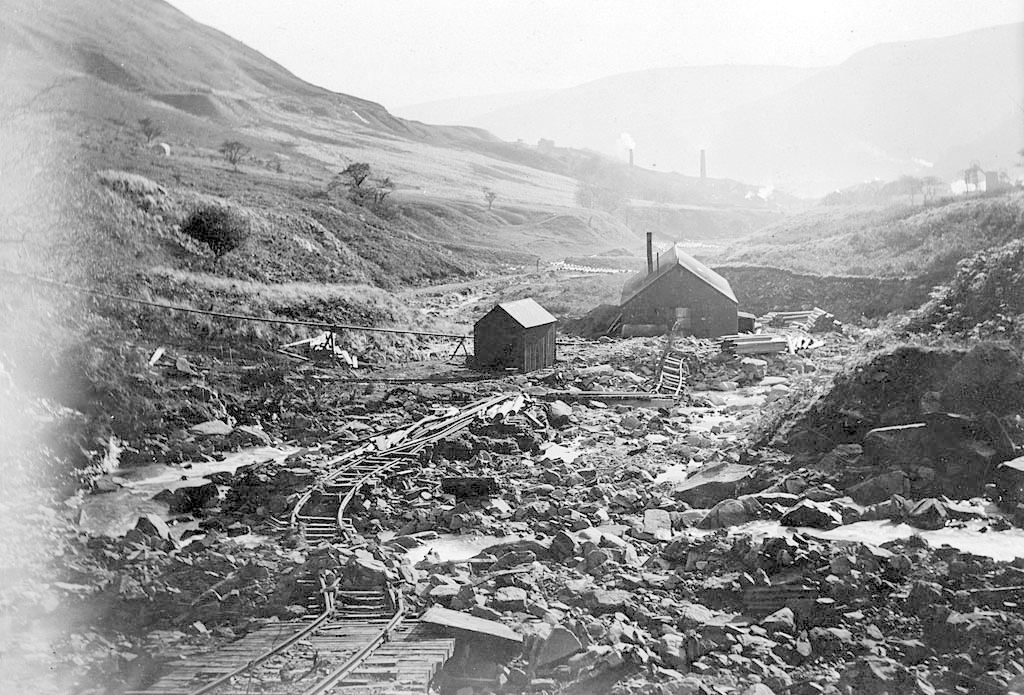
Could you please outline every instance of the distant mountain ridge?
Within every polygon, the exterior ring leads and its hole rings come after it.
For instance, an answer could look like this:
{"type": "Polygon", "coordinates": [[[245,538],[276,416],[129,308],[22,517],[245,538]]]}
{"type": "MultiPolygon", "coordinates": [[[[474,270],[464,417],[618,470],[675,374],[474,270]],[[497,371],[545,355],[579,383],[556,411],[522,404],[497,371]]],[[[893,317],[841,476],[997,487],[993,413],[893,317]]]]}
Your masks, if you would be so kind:
{"type": "Polygon", "coordinates": [[[109,0],[60,0],[49,4],[26,0],[6,0],[7,9],[0,18],[0,68],[19,71],[18,77],[23,83],[28,72],[40,87],[56,77],[80,72],[124,90],[138,92],[200,117],[218,117],[230,124],[252,120],[254,110],[264,107],[306,110],[320,108],[325,118],[345,120],[357,128],[368,127],[419,140],[438,142],[463,139],[496,142],[497,138],[478,129],[431,127],[397,118],[380,104],[354,96],[332,92],[302,80],[262,54],[222,32],[199,23],[162,0],[135,0],[126,3],[109,0]]]}
{"type": "Polygon", "coordinates": [[[636,142],[635,159],[640,166],[697,175],[700,149],[706,149],[709,175],[782,186],[799,193],[817,195],[861,181],[913,173],[949,179],[975,160],[985,168],[1014,167],[1024,141],[1024,24],[1011,24],[940,38],[879,45],[857,53],[839,65],[818,70],[780,67],[732,66],[657,69],[616,75],[462,119],[452,112],[446,120],[482,127],[506,139],[551,139],[560,145],[589,148],[623,158],[627,154],[617,138],[627,131],[636,142]]]}
{"type": "Polygon", "coordinates": [[[482,127],[506,139],[522,139],[534,143],[540,138],[552,139],[559,145],[586,147],[623,158],[628,155],[618,139],[627,132],[636,143],[635,156],[638,164],[693,174],[698,174],[696,154],[703,136],[693,125],[710,116],[786,89],[817,73],[816,69],[764,66],[724,66],[661,68],[614,75],[490,112],[462,122],[482,127]],[[687,149],[693,156],[686,159],[689,166],[682,166],[682,159],[667,154],[673,148],[687,149]],[[678,161],[680,166],[666,166],[678,161]]]}

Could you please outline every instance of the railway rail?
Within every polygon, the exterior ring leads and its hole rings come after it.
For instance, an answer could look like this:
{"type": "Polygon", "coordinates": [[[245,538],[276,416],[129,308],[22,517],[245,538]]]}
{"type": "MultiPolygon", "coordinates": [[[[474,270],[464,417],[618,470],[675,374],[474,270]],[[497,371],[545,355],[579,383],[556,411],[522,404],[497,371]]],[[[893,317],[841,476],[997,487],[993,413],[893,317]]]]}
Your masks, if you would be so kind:
{"type": "MultiPolygon", "coordinates": [[[[454,642],[410,618],[398,583],[376,588],[342,589],[329,572],[309,580],[311,618],[267,624],[219,650],[184,661],[145,690],[133,691],[125,695],[303,695],[425,692],[435,672],[454,653],[454,642]]],[[[362,488],[415,467],[424,449],[480,420],[516,413],[527,401],[522,394],[503,394],[475,402],[463,408],[451,408],[408,425],[372,436],[329,462],[331,472],[299,497],[286,523],[301,534],[309,544],[334,543],[355,547],[363,544],[346,511],[362,488]]]]}

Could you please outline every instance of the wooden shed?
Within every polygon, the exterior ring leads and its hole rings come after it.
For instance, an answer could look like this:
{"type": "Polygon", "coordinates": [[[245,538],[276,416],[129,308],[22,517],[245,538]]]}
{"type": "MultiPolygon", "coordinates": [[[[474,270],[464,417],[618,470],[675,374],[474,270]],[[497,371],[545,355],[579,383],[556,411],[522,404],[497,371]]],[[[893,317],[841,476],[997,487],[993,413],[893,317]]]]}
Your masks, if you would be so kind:
{"type": "Polygon", "coordinates": [[[641,326],[663,334],[675,325],[677,334],[708,338],[738,333],[738,302],[727,280],[676,246],[658,255],[657,260],[651,258],[650,244],[648,246],[648,273],[631,279],[623,287],[621,303],[624,334],[627,326],[641,326]]]}
{"type": "Polygon", "coordinates": [[[476,366],[481,369],[508,368],[517,368],[527,372],[553,365],[555,361],[556,341],[556,319],[532,298],[500,303],[474,324],[474,350],[476,366]]]}

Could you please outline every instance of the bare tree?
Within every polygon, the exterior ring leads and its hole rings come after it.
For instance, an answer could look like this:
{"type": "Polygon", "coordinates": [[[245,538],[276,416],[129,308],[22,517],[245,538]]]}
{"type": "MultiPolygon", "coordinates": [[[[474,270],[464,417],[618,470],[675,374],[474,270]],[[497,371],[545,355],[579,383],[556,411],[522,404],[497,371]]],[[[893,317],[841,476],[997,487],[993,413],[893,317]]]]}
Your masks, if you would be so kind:
{"type": "Polygon", "coordinates": [[[383,207],[387,196],[393,192],[396,187],[390,177],[386,177],[376,182],[372,190],[373,202],[374,209],[379,209],[383,207]]]}
{"type": "Polygon", "coordinates": [[[974,191],[977,192],[980,188],[980,182],[985,180],[984,171],[977,162],[972,162],[969,168],[964,171],[964,178],[965,186],[968,192],[972,191],[970,186],[974,185],[974,191]]]}
{"type": "Polygon", "coordinates": [[[482,191],[488,207],[488,211],[492,209],[493,204],[497,197],[497,193],[489,187],[483,187],[482,191]]]}
{"type": "Polygon", "coordinates": [[[354,162],[346,167],[341,173],[342,176],[347,176],[350,180],[352,189],[359,189],[367,178],[371,175],[371,168],[369,164],[364,162],[354,162]]]}
{"type": "Polygon", "coordinates": [[[138,120],[138,122],[142,134],[146,139],[146,145],[150,144],[154,139],[158,137],[163,133],[163,129],[161,125],[155,122],[148,116],[138,120]]]}
{"type": "Polygon", "coordinates": [[[943,180],[935,176],[927,176],[922,180],[923,185],[922,189],[923,195],[923,200],[922,204],[935,199],[937,193],[942,187],[944,183],[943,180]]]}
{"type": "Polygon", "coordinates": [[[921,178],[909,175],[902,175],[897,182],[897,190],[901,193],[909,195],[911,205],[913,205],[916,194],[921,192],[923,204],[924,200],[924,182],[921,178]]]}
{"type": "Polygon", "coordinates": [[[251,150],[248,146],[238,141],[225,141],[220,146],[219,151],[232,166],[236,172],[238,169],[238,164],[251,150]]]}

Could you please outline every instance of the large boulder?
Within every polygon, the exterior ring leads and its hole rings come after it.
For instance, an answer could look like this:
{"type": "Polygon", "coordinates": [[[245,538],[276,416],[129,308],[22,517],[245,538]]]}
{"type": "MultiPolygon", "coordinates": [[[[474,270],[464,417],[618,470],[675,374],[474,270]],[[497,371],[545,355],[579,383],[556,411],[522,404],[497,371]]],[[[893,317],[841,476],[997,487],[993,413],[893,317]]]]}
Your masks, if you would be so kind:
{"type": "Polygon", "coordinates": [[[168,504],[170,512],[177,514],[194,514],[215,506],[219,503],[219,491],[217,486],[213,481],[196,486],[181,487],[174,490],[163,490],[152,499],[168,504]]]}
{"type": "Polygon", "coordinates": [[[755,469],[751,466],[728,463],[718,463],[704,466],[676,486],[672,493],[674,498],[681,500],[693,507],[702,508],[709,508],[726,499],[738,497],[741,488],[752,481],[755,469]]]}
{"type": "Polygon", "coordinates": [[[672,533],[672,525],[671,514],[669,511],[661,509],[648,509],[644,511],[643,528],[644,532],[651,535],[657,540],[670,540],[672,533]]]}
{"type": "Polygon", "coordinates": [[[938,452],[935,488],[937,492],[959,500],[982,494],[985,483],[989,481],[999,461],[999,453],[988,441],[969,439],[959,442],[955,446],[938,452]]]}
{"type": "Polygon", "coordinates": [[[742,524],[755,519],[762,510],[762,506],[758,500],[751,496],[745,496],[741,499],[728,499],[718,503],[703,517],[696,526],[701,529],[726,528],[742,524]]]}
{"type": "Polygon", "coordinates": [[[945,526],[949,518],[949,511],[945,504],[936,498],[928,498],[917,503],[907,516],[907,523],[916,528],[927,530],[936,530],[945,526]]]}
{"type": "Polygon", "coordinates": [[[879,468],[912,468],[931,465],[931,435],[925,422],[912,424],[878,428],[869,431],[865,436],[863,446],[865,462],[879,468]]]}
{"type": "Polygon", "coordinates": [[[863,505],[869,505],[888,500],[894,494],[905,496],[911,496],[911,486],[909,476],[903,470],[895,470],[870,478],[847,489],[846,493],[857,503],[863,505]]]}
{"type": "Polygon", "coordinates": [[[548,421],[552,426],[560,428],[569,424],[573,416],[573,410],[568,404],[560,400],[556,400],[548,405],[547,411],[548,421]]]}
{"type": "Polygon", "coordinates": [[[583,648],[580,639],[569,629],[561,625],[556,625],[544,640],[538,650],[533,666],[540,667],[558,662],[580,652],[583,648]]]}
{"type": "Polygon", "coordinates": [[[1010,345],[987,342],[974,346],[952,369],[940,394],[940,402],[945,411],[961,413],[977,413],[992,412],[999,415],[1024,412],[1024,361],[1010,345]]]}
{"type": "Polygon", "coordinates": [[[791,527],[805,527],[826,530],[838,527],[843,524],[842,514],[826,503],[819,503],[804,499],[800,504],[794,507],[781,517],[780,525],[791,527]]]}
{"type": "Polygon", "coordinates": [[[842,674],[839,681],[840,691],[868,695],[914,695],[935,691],[927,682],[923,681],[911,670],[892,659],[874,656],[864,657],[849,665],[842,674]]]}
{"type": "Polygon", "coordinates": [[[125,538],[126,542],[137,543],[168,552],[177,546],[166,523],[158,516],[154,514],[144,514],[139,518],[135,527],[126,533],[125,538]]]}
{"type": "Polygon", "coordinates": [[[1010,511],[1015,510],[1018,504],[1024,503],[1024,456],[1003,463],[996,468],[993,477],[993,482],[996,488],[998,504],[1004,509],[1010,511]]]}

